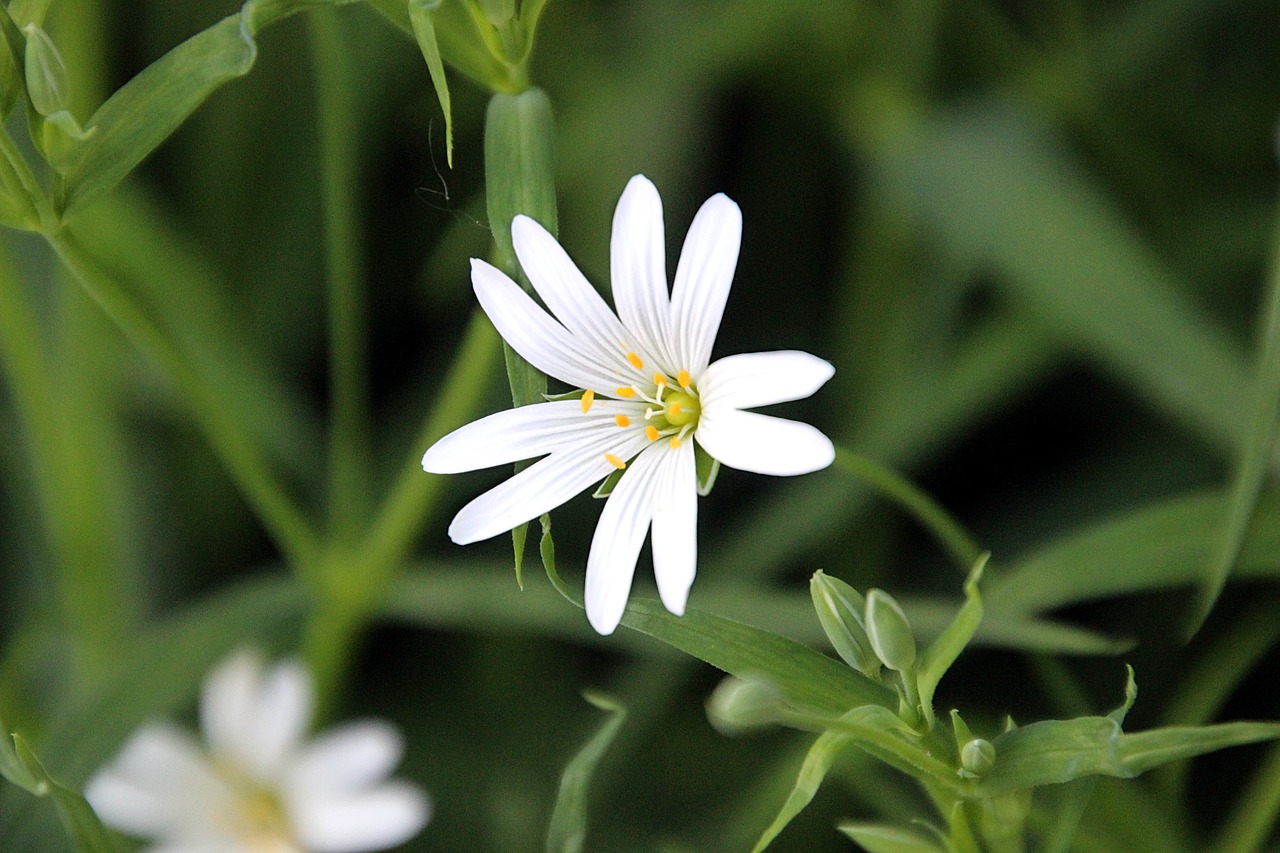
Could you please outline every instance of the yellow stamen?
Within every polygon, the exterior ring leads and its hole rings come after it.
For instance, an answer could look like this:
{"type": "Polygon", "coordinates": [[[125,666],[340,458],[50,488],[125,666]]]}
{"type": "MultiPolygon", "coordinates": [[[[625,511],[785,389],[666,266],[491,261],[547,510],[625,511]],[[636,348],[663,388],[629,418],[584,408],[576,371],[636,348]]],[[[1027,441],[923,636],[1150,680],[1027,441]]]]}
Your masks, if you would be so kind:
{"type": "Polygon", "coordinates": [[[630,424],[630,420],[627,416],[622,414],[615,415],[615,421],[618,427],[628,427],[630,424]]]}
{"type": "Polygon", "coordinates": [[[584,393],[581,399],[581,409],[584,414],[588,412],[592,405],[594,398],[594,392],[588,388],[584,393]]]}
{"type": "Polygon", "coordinates": [[[643,369],[644,364],[641,358],[635,352],[628,352],[626,357],[629,363],[638,370],[643,369]]]}
{"type": "Polygon", "coordinates": [[[681,412],[681,406],[679,402],[673,402],[668,409],[669,416],[674,417],[678,417],[681,412]]]}
{"type": "Polygon", "coordinates": [[[631,387],[618,387],[615,391],[618,397],[627,398],[632,398],[636,396],[636,390],[631,387]]]}
{"type": "Polygon", "coordinates": [[[691,376],[687,370],[680,370],[677,377],[677,381],[681,387],[688,389],[691,384],[691,376]]]}
{"type": "Polygon", "coordinates": [[[653,380],[656,385],[661,386],[665,386],[667,383],[667,379],[663,374],[659,373],[654,373],[653,380]]]}
{"type": "Polygon", "coordinates": [[[656,441],[660,435],[659,431],[654,425],[650,425],[645,428],[645,433],[649,441],[656,441]]]}
{"type": "Polygon", "coordinates": [[[673,449],[678,449],[681,444],[680,438],[677,436],[673,436],[670,440],[670,447],[673,449]]]}
{"type": "Polygon", "coordinates": [[[615,455],[606,452],[603,457],[613,466],[619,470],[625,469],[626,463],[615,455]]]}

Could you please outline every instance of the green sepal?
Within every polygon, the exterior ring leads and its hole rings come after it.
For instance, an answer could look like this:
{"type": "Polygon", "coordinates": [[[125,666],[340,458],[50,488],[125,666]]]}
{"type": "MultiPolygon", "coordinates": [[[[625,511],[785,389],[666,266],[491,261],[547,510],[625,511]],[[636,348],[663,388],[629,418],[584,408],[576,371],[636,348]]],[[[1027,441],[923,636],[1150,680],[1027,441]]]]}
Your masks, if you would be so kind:
{"type": "Polygon", "coordinates": [[[850,666],[873,679],[880,680],[881,663],[872,646],[864,624],[865,599],[846,582],[817,570],[811,579],[810,590],[816,613],[825,633],[838,655],[850,666]]]}
{"type": "Polygon", "coordinates": [[[909,672],[916,662],[916,645],[910,626],[901,607],[891,595],[881,589],[873,589],[868,592],[865,602],[865,625],[872,648],[883,664],[890,669],[900,672],[909,672]]]}
{"type": "Polygon", "coordinates": [[[934,719],[932,703],[937,686],[947,671],[970,641],[982,619],[983,609],[978,586],[990,553],[983,553],[973,566],[964,586],[966,600],[953,620],[929,646],[920,657],[917,675],[917,682],[920,704],[919,710],[928,725],[932,726],[934,719]]]}
{"type": "Polygon", "coordinates": [[[611,715],[571,760],[563,772],[548,831],[546,846],[547,853],[580,853],[584,848],[587,826],[587,806],[590,784],[593,773],[627,717],[626,709],[613,698],[591,691],[583,693],[584,700],[611,715]]]}
{"type": "Polygon", "coordinates": [[[453,129],[450,93],[432,16],[440,7],[442,0],[409,0],[409,15],[414,35],[425,60],[441,108],[445,123],[446,158],[449,168],[453,167],[453,129]]]}
{"type": "Polygon", "coordinates": [[[781,723],[785,716],[786,706],[780,693],[774,686],[761,679],[728,676],[720,682],[707,700],[706,709],[708,720],[716,730],[723,734],[734,735],[750,730],[781,723]]]}
{"type": "Polygon", "coordinates": [[[957,753],[957,757],[959,757],[965,745],[974,739],[970,729],[961,717],[960,712],[956,709],[952,709],[950,714],[957,753]]]}
{"type": "Polygon", "coordinates": [[[695,465],[697,480],[697,494],[704,497],[709,495],[714,487],[720,468],[720,462],[714,458],[695,441],[694,445],[695,451],[695,465]]]}
{"type": "Polygon", "coordinates": [[[947,853],[947,849],[931,839],[911,831],[888,825],[850,822],[839,824],[836,829],[871,853],[947,853]]]}
{"type": "Polygon", "coordinates": [[[545,393],[541,396],[545,402],[553,402],[573,400],[581,400],[585,393],[583,389],[574,390],[558,394],[551,394],[545,393]]]}
{"type": "Polygon", "coordinates": [[[25,38],[24,65],[27,91],[33,107],[42,116],[48,116],[67,108],[68,102],[69,78],[66,67],[59,52],[46,32],[34,23],[28,23],[21,28],[25,38]]]}
{"type": "Polygon", "coordinates": [[[603,499],[611,495],[615,487],[622,477],[625,471],[621,469],[617,469],[607,476],[593,494],[593,498],[603,499]]]}

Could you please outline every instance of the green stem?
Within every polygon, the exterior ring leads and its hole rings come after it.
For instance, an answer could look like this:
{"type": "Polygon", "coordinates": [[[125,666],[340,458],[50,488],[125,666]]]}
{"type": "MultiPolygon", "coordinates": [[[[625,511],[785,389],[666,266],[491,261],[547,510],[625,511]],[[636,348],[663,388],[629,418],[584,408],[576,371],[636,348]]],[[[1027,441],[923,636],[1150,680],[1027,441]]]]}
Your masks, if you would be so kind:
{"type": "Polygon", "coordinates": [[[1265,763],[1256,774],[1249,787],[1240,798],[1235,810],[1228,819],[1214,848],[1219,853],[1243,853],[1260,850],[1270,835],[1280,811],[1280,746],[1275,746],[1270,749],[1265,763]]]}
{"type": "Polygon", "coordinates": [[[896,503],[929,530],[965,571],[969,571],[984,552],[958,522],[931,497],[896,472],[869,459],[837,446],[835,463],[837,467],[853,475],[896,503]]]}
{"type": "Polygon", "coordinates": [[[234,409],[182,354],[109,274],[98,266],[66,230],[46,234],[47,240],[83,289],[138,348],[157,365],[187,405],[205,436],[288,561],[301,571],[313,570],[318,563],[319,549],[311,527],[270,472],[269,467],[234,418],[234,409]]]}
{"type": "Polygon", "coordinates": [[[315,72],[329,308],[329,382],[330,386],[329,527],[338,538],[347,539],[358,527],[367,509],[368,432],[367,359],[364,331],[365,297],[359,268],[360,246],[354,199],[358,196],[355,155],[359,149],[354,112],[352,74],[334,10],[318,9],[308,16],[315,72]]]}

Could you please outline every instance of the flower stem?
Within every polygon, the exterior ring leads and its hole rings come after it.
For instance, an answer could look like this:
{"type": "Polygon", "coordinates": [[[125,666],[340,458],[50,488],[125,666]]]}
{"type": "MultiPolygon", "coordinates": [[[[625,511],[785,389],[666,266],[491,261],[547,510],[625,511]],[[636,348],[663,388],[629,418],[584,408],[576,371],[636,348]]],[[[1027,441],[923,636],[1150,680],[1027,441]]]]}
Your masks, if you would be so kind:
{"type": "Polygon", "coordinates": [[[856,477],[896,503],[922,524],[942,544],[965,571],[970,569],[982,554],[983,550],[954,518],[925,492],[894,471],[870,459],[837,446],[835,462],[837,467],[856,477]]]}

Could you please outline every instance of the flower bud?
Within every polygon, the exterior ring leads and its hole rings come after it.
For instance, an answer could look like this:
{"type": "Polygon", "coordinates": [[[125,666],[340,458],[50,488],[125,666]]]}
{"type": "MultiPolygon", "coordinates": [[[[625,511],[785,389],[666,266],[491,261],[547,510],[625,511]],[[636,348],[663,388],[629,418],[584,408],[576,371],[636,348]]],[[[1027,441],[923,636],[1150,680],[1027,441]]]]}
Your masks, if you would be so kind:
{"type": "Polygon", "coordinates": [[[996,750],[993,744],[985,739],[978,738],[970,741],[961,749],[960,756],[961,767],[958,774],[966,778],[979,778],[990,772],[995,765],[996,759],[996,750]]]}
{"type": "Polygon", "coordinates": [[[865,600],[859,593],[846,583],[819,570],[811,578],[811,595],[818,618],[828,638],[838,655],[850,666],[870,677],[878,679],[882,665],[872,646],[864,625],[865,600]]]}
{"type": "Polygon", "coordinates": [[[773,687],[763,682],[740,679],[730,676],[721,681],[707,701],[706,709],[709,721],[722,734],[736,734],[744,731],[777,723],[785,709],[781,698],[773,687]]]}
{"type": "Polygon", "coordinates": [[[909,671],[915,664],[916,650],[914,638],[904,612],[892,596],[882,590],[874,589],[867,594],[865,606],[865,624],[873,650],[886,667],[901,672],[909,671]]]}
{"type": "Polygon", "coordinates": [[[40,115],[49,116],[67,108],[69,83],[67,70],[57,49],[47,34],[32,22],[22,28],[26,37],[25,58],[25,74],[27,89],[33,106],[40,115]]]}

